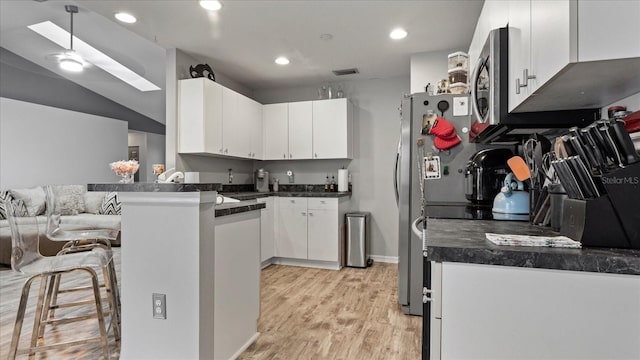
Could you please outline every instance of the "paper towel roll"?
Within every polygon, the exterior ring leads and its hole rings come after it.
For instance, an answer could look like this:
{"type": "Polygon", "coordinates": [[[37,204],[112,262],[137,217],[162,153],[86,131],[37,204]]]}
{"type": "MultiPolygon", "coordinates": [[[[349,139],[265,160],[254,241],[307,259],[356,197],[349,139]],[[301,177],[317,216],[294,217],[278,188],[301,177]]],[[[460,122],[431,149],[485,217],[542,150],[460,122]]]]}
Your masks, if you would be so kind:
{"type": "Polygon", "coordinates": [[[348,170],[346,169],[339,169],[338,172],[338,191],[341,192],[347,192],[348,190],[348,170]]]}

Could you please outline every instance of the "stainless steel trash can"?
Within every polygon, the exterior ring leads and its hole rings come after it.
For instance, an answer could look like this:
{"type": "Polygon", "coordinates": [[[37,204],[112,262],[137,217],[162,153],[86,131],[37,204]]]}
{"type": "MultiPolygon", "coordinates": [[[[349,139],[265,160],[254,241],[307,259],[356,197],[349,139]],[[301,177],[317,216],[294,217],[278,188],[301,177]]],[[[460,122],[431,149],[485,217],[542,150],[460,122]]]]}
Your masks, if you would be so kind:
{"type": "Polygon", "coordinates": [[[346,214],[347,249],[346,266],[351,267],[356,267],[365,268],[370,265],[369,254],[370,232],[370,213],[366,212],[352,212],[346,214]]]}

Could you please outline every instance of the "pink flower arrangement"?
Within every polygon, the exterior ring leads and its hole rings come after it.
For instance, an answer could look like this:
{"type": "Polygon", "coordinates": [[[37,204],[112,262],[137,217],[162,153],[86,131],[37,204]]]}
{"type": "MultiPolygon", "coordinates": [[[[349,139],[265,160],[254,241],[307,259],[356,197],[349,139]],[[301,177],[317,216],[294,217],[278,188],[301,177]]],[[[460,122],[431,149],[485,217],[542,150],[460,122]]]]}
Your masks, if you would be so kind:
{"type": "Polygon", "coordinates": [[[111,169],[118,175],[122,176],[127,175],[134,175],[139,168],[139,162],[135,160],[130,160],[126,161],[122,159],[121,161],[117,161],[110,164],[111,169]]]}

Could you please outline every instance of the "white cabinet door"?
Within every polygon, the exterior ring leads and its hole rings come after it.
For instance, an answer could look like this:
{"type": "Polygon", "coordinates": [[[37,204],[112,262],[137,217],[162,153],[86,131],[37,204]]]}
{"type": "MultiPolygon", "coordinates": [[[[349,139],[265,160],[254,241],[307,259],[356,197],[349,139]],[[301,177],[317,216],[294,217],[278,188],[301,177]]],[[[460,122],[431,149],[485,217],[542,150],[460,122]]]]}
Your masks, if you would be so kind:
{"type": "Polygon", "coordinates": [[[290,198],[282,197],[278,199],[278,223],[277,256],[286,258],[307,259],[307,198],[290,198]]]}
{"type": "Polygon", "coordinates": [[[216,83],[204,78],[179,80],[178,93],[178,153],[221,153],[222,147],[222,128],[223,114],[222,97],[223,87],[216,83]]]}
{"type": "Polygon", "coordinates": [[[261,160],[264,158],[263,141],[263,125],[262,104],[252,100],[250,100],[250,119],[251,147],[251,158],[261,160]]]}
{"type": "Polygon", "coordinates": [[[339,226],[338,221],[339,219],[337,210],[320,210],[308,209],[308,227],[307,232],[308,256],[308,260],[332,261],[339,261],[338,247],[339,243],[339,226]]]}
{"type": "Polygon", "coordinates": [[[311,101],[300,102],[288,103],[288,119],[289,159],[311,159],[312,157],[313,140],[312,131],[312,118],[313,114],[311,101]]]}
{"type": "Polygon", "coordinates": [[[625,0],[581,0],[578,4],[578,42],[579,56],[578,61],[591,61],[640,57],[640,11],[640,2],[625,0]],[[594,26],[594,24],[600,23],[607,14],[615,14],[616,22],[610,26],[594,26]]]}
{"type": "Polygon", "coordinates": [[[282,160],[288,158],[288,107],[286,103],[279,104],[271,104],[263,106],[263,129],[264,136],[263,140],[264,144],[264,160],[282,160]]]}
{"type": "Polygon", "coordinates": [[[235,137],[238,130],[233,127],[237,126],[237,118],[238,98],[236,93],[232,90],[223,87],[222,97],[223,101],[223,108],[222,112],[223,120],[222,134],[223,140],[223,148],[224,146],[223,155],[238,156],[235,152],[232,145],[230,150],[230,145],[235,144],[235,137]]]}
{"type": "Polygon", "coordinates": [[[337,99],[313,101],[313,159],[327,159],[348,158],[352,158],[351,139],[351,126],[350,107],[347,98],[337,99]]]}
{"type": "Polygon", "coordinates": [[[261,209],[261,263],[275,256],[275,240],[274,225],[275,227],[274,218],[274,197],[269,197],[265,198],[261,198],[257,199],[258,203],[265,203],[267,208],[261,209]]]}
{"type": "Polygon", "coordinates": [[[223,134],[224,154],[236,157],[249,158],[251,151],[251,134],[249,130],[250,104],[250,99],[230,89],[223,88],[223,134]]]}
{"type": "Polygon", "coordinates": [[[441,359],[639,359],[640,314],[640,276],[625,275],[456,263],[442,263],[441,359]]]}
{"type": "Polygon", "coordinates": [[[531,58],[529,74],[536,78],[529,80],[528,94],[533,94],[544,84],[571,62],[571,25],[570,0],[556,0],[552,1],[542,0],[531,0],[531,58]]]}
{"type": "MultiPolygon", "coordinates": [[[[229,359],[252,337],[257,334],[257,322],[260,310],[260,263],[259,258],[260,216],[255,212],[239,213],[215,219],[215,228],[214,253],[212,278],[206,279],[213,284],[213,301],[207,305],[213,307],[213,319],[214,323],[213,338],[208,340],[214,342],[214,359],[229,359]]],[[[211,314],[207,308],[206,314],[211,314]]]]}
{"type": "Polygon", "coordinates": [[[523,77],[525,69],[530,72],[531,68],[531,4],[530,0],[509,0],[509,68],[508,93],[509,111],[513,110],[525,100],[529,95],[530,86],[522,87],[518,86],[518,84],[525,85],[523,77]]]}

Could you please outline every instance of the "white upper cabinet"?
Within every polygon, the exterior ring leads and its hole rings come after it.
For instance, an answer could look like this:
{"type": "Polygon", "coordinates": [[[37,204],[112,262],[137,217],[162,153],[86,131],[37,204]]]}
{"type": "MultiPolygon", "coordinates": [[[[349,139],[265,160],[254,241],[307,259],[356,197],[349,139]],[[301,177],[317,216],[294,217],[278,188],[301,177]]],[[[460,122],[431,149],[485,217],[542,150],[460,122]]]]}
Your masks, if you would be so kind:
{"type": "Polygon", "coordinates": [[[289,150],[289,158],[294,159],[311,159],[313,146],[312,125],[312,101],[304,101],[302,102],[298,102],[288,103],[288,128],[289,150]]]}
{"type": "Polygon", "coordinates": [[[222,107],[222,99],[223,87],[216,83],[204,78],[180,80],[178,90],[178,107],[179,111],[178,122],[178,152],[196,154],[219,153],[223,150],[222,139],[223,118],[222,107]]]}
{"type": "Polygon", "coordinates": [[[251,138],[251,157],[260,160],[264,159],[263,129],[263,105],[251,99],[248,99],[249,101],[248,105],[250,110],[249,111],[250,120],[249,122],[251,138]]]}
{"type": "MultiPolygon", "coordinates": [[[[514,107],[522,102],[529,95],[528,91],[534,86],[520,87],[516,88],[516,83],[515,79],[521,79],[523,74],[524,68],[531,72],[531,2],[528,0],[512,0],[509,4],[509,72],[509,111],[513,110],[514,107]]],[[[517,83],[521,84],[522,80],[517,83]]]]}
{"type": "Polygon", "coordinates": [[[350,102],[346,99],[336,99],[263,105],[245,96],[205,78],[179,80],[178,93],[178,153],[187,153],[261,160],[341,159],[352,158],[352,112],[350,102]]]}
{"type": "Polygon", "coordinates": [[[327,159],[352,158],[352,113],[350,102],[345,98],[335,99],[313,101],[313,159],[327,159]]]}
{"type": "Polygon", "coordinates": [[[179,80],[178,123],[178,153],[184,153],[217,155],[253,159],[262,159],[263,148],[262,139],[262,105],[255,101],[230,89],[224,87],[206,78],[179,80]]]}
{"type": "Polygon", "coordinates": [[[271,104],[263,106],[263,122],[264,160],[283,160],[288,158],[289,151],[288,144],[288,106],[285,102],[280,104],[271,104]]]}
{"type": "Polygon", "coordinates": [[[515,112],[526,112],[594,108],[604,106],[640,91],[640,24],[637,20],[640,16],[640,1],[576,0],[509,0],[509,110],[515,112]],[[621,15],[613,25],[603,22],[603,16],[608,13],[621,15]]]}

